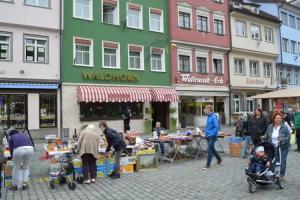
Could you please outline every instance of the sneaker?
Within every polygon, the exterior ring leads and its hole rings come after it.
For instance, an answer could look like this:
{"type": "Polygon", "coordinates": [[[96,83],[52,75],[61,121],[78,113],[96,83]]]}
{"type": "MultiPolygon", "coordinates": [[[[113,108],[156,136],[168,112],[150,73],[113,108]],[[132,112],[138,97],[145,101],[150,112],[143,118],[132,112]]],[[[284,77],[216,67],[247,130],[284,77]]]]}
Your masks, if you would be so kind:
{"type": "Polygon", "coordinates": [[[205,165],[202,169],[202,170],[206,170],[210,168],[208,165],[205,165]]]}
{"type": "Polygon", "coordinates": [[[95,183],[95,179],[93,179],[95,178],[91,179],[91,183],[95,183]]]}
{"type": "Polygon", "coordinates": [[[113,179],[117,179],[120,178],[120,174],[115,174],[109,178],[113,179]]]}
{"type": "Polygon", "coordinates": [[[222,160],[218,160],[220,161],[217,161],[216,165],[219,166],[222,164],[222,160]]]}
{"type": "Polygon", "coordinates": [[[89,179],[87,180],[86,181],[85,179],[84,184],[90,184],[91,182],[89,179]]]}
{"type": "Polygon", "coordinates": [[[22,190],[27,190],[28,188],[27,184],[23,184],[22,186],[22,190]]]}
{"type": "Polygon", "coordinates": [[[116,172],[112,172],[109,176],[108,174],[108,177],[112,177],[115,173],[116,172]]]}

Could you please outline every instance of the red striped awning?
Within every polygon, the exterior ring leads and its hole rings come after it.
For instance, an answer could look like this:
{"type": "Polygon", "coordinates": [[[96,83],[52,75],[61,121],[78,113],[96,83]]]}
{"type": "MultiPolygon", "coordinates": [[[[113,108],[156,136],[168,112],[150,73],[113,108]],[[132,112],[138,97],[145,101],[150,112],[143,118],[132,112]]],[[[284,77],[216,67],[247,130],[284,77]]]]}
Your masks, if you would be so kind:
{"type": "Polygon", "coordinates": [[[151,100],[151,94],[149,89],[148,88],[130,87],[120,87],[100,86],[79,86],[77,87],[77,91],[78,101],[81,102],[150,102],[151,100]]]}
{"type": "Polygon", "coordinates": [[[178,102],[179,100],[178,95],[175,89],[169,88],[151,88],[150,91],[152,95],[152,101],[155,102],[178,102]]]}

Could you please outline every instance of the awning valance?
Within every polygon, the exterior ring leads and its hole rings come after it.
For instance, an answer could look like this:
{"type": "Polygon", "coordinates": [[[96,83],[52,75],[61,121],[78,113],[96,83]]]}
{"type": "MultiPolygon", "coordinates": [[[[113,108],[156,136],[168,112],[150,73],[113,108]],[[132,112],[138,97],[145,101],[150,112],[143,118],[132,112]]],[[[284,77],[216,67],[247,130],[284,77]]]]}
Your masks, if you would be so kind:
{"type": "Polygon", "coordinates": [[[179,98],[178,99],[178,95],[175,89],[169,88],[152,88],[150,89],[152,96],[152,101],[155,102],[178,102],[179,98]]]}
{"type": "Polygon", "coordinates": [[[78,86],[77,89],[78,101],[81,102],[150,102],[151,100],[151,94],[148,88],[130,87],[120,87],[100,86],[78,86]]]}
{"type": "Polygon", "coordinates": [[[253,96],[247,98],[249,99],[270,99],[283,98],[287,98],[300,97],[300,89],[298,86],[297,88],[293,88],[278,90],[266,93],[260,94],[253,96]]]}
{"type": "Polygon", "coordinates": [[[0,82],[0,89],[45,89],[49,90],[58,89],[59,84],[57,83],[36,83],[18,82],[0,82]]]}

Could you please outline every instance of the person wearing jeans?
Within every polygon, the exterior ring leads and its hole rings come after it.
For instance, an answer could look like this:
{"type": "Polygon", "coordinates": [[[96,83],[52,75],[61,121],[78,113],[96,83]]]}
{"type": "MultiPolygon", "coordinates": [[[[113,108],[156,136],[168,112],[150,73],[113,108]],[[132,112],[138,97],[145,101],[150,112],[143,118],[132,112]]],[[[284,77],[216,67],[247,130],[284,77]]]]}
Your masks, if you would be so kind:
{"type": "Polygon", "coordinates": [[[7,132],[10,136],[9,143],[10,152],[13,159],[12,183],[12,190],[16,190],[20,189],[25,190],[28,188],[29,170],[30,165],[32,161],[34,150],[33,145],[28,135],[26,135],[14,129],[12,129],[7,131],[7,132]]]}
{"type": "Polygon", "coordinates": [[[216,157],[217,161],[217,165],[220,165],[222,161],[221,157],[215,149],[214,145],[217,140],[218,132],[220,127],[218,118],[216,114],[214,112],[213,114],[213,109],[212,105],[207,105],[205,108],[204,112],[208,115],[206,129],[205,127],[205,132],[208,142],[208,150],[207,148],[208,155],[206,165],[201,169],[205,170],[209,168],[210,168],[213,154],[216,157]]]}
{"type": "Polygon", "coordinates": [[[84,183],[86,184],[95,183],[95,181],[97,173],[97,168],[96,163],[98,156],[98,151],[100,140],[100,135],[97,135],[95,126],[93,125],[89,125],[81,132],[77,147],[77,154],[81,157],[82,161],[84,178],[84,183]]]}
{"type": "Polygon", "coordinates": [[[244,158],[242,159],[246,158],[246,156],[248,152],[248,148],[250,144],[253,145],[253,143],[251,137],[252,136],[246,135],[244,135],[244,139],[243,146],[241,152],[241,158],[244,158]]]}
{"type": "Polygon", "coordinates": [[[106,122],[104,121],[100,121],[99,126],[106,138],[108,145],[108,146],[106,150],[107,156],[111,150],[111,146],[112,147],[114,148],[115,158],[115,168],[113,172],[110,176],[113,180],[114,179],[120,178],[120,161],[121,155],[123,151],[126,147],[126,144],[124,140],[118,132],[108,127],[106,122]]]}

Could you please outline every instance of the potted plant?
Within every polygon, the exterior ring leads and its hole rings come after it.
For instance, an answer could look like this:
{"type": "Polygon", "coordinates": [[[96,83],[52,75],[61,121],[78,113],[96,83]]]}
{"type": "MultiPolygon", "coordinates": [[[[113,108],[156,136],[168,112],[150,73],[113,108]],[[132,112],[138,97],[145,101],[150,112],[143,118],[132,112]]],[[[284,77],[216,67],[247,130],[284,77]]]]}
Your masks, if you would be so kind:
{"type": "Polygon", "coordinates": [[[145,133],[149,133],[148,134],[152,132],[152,120],[153,122],[152,116],[153,110],[150,108],[145,108],[145,113],[146,115],[144,123],[144,127],[145,133]]]}
{"type": "Polygon", "coordinates": [[[171,124],[171,128],[170,126],[171,131],[176,131],[177,120],[177,116],[176,118],[175,113],[177,112],[177,108],[173,107],[172,106],[169,110],[171,117],[170,116],[171,124]]]}

